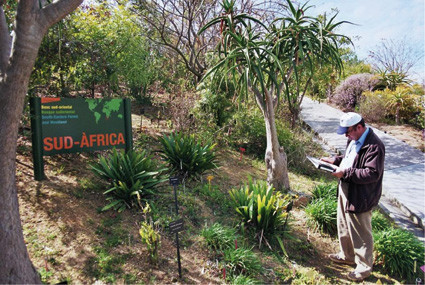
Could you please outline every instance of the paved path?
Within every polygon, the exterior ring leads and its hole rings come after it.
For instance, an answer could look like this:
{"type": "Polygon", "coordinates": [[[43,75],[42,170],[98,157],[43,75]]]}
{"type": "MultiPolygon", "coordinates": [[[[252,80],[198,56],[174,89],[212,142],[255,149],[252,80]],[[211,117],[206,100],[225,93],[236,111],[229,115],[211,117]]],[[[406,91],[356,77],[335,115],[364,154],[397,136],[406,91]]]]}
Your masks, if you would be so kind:
{"type": "MultiPolygon", "coordinates": [[[[377,129],[373,128],[375,132],[382,140],[386,148],[385,169],[383,181],[383,195],[379,206],[396,221],[399,225],[412,231],[424,241],[425,209],[425,155],[419,150],[410,146],[403,142],[377,129]]],[[[317,102],[305,97],[303,101],[301,115],[303,120],[318,136],[325,143],[337,153],[344,153],[347,140],[345,136],[336,134],[336,130],[339,123],[339,119],[343,112],[324,103],[317,102]]]]}

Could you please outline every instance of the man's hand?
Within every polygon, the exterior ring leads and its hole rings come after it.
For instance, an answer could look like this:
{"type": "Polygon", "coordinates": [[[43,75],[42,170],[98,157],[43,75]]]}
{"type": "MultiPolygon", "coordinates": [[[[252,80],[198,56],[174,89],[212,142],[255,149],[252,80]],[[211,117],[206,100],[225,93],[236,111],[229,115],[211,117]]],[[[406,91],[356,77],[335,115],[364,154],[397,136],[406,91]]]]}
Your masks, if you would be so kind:
{"type": "Polygon", "coordinates": [[[336,167],[336,170],[332,173],[330,174],[338,178],[342,178],[344,174],[344,169],[340,168],[341,167],[336,167]]]}

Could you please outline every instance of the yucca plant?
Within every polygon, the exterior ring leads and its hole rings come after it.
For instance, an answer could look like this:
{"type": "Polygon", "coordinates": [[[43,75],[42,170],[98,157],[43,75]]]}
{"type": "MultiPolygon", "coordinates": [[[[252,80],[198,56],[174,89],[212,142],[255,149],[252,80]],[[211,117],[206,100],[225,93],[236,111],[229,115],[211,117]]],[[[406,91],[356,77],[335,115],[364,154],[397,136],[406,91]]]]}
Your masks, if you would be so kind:
{"type": "Polygon", "coordinates": [[[107,210],[112,208],[121,212],[127,207],[129,208],[137,203],[137,199],[142,199],[149,194],[153,193],[155,187],[164,180],[160,175],[164,169],[159,169],[154,163],[149,155],[145,151],[138,153],[131,151],[124,153],[123,151],[119,152],[114,148],[113,151],[108,157],[100,157],[98,162],[91,165],[92,170],[95,174],[111,183],[111,187],[103,193],[109,196],[107,199],[110,203],[101,210],[107,210]]]}
{"type": "Polygon", "coordinates": [[[382,265],[383,269],[392,275],[396,275],[402,278],[406,278],[407,283],[413,283],[415,275],[414,272],[415,259],[416,260],[417,272],[420,272],[419,266],[425,263],[424,256],[424,244],[420,241],[411,233],[405,230],[396,228],[392,228],[388,230],[379,232],[373,234],[374,239],[375,263],[382,265]]]}
{"type": "Polygon", "coordinates": [[[229,248],[223,252],[224,254],[223,259],[227,268],[229,269],[231,273],[236,275],[241,274],[252,276],[256,275],[261,269],[261,264],[258,257],[252,250],[243,248],[233,249],[235,248],[229,248]]]}
{"type": "Polygon", "coordinates": [[[234,242],[236,238],[236,230],[233,228],[226,227],[218,223],[214,223],[211,227],[206,227],[202,230],[201,234],[204,238],[208,246],[215,250],[215,251],[220,250],[224,250],[230,248],[234,246],[234,242]]]}
{"type": "Polygon", "coordinates": [[[290,195],[283,196],[280,192],[275,192],[273,186],[269,185],[264,181],[252,181],[250,178],[247,184],[239,189],[232,189],[230,192],[230,196],[234,204],[237,213],[243,217],[244,222],[254,225],[258,231],[260,231],[264,234],[272,233],[277,229],[285,224],[286,218],[288,214],[287,209],[291,202],[291,198],[290,195]]]}
{"type": "Polygon", "coordinates": [[[191,177],[199,177],[208,170],[212,170],[218,167],[217,156],[214,149],[216,145],[210,142],[208,142],[203,145],[197,141],[193,135],[185,135],[182,133],[171,133],[169,136],[165,135],[158,139],[162,147],[159,151],[160,156],[167,162],[172,173],[180,176],[182,180],[191,177]]]}
{"type": "Polygon", "coordinates": [[[308,223],[314,227],[319,229],[324,232],[334,235],[337,233],[337,202],[336,198],[322,198],[313,201],[308,205],[306,206],[305,210],[308,219],[308,223]]]}

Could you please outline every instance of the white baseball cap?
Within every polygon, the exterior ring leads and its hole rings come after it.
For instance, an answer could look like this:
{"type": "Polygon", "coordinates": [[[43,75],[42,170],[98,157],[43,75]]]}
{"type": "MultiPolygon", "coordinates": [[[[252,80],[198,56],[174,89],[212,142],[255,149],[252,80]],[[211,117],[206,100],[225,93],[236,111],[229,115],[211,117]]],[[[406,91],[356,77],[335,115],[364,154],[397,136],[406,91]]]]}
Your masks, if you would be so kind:
{"type": "Polygon", "coordinates": [[[352,112],[346,112],[340,119],[340,123],[337,132],[337,134],[341,134],[339,135],[345,134],[348,130],[348,128],[357,124],[362,120],[362,118],[359,114],[352,112]]]}

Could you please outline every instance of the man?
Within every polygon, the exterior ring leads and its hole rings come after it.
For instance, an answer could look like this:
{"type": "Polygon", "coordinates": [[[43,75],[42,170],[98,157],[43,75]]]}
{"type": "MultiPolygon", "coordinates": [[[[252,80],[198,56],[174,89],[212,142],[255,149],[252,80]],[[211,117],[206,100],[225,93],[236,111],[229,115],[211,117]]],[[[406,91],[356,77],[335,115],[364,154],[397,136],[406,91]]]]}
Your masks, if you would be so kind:
{"type": "Polygon", "coordinates": [[[337,224],[340,249],[340,253],[328,255],[333,262],[343,264],[356,265],[356,269],[348,274],[349,279],[355,281],[361,281],[371,274],[373,263],[373,242],[371,220],[373,208],[378,204],[382,191],[382,183],[384,168],[385,147],[381,141],[376,135],[371,128],[365,126],[364,120],[358,113],[348,112],[341,117],[337,134],[344,134],[348,139],[345,155],[320,159],[338,166],[332,175],[339,178],[338,194],[337,224]]]}

